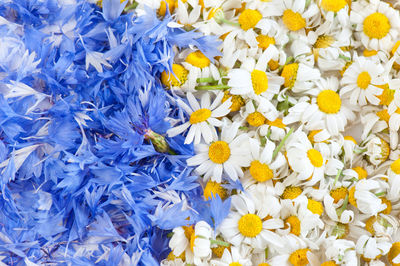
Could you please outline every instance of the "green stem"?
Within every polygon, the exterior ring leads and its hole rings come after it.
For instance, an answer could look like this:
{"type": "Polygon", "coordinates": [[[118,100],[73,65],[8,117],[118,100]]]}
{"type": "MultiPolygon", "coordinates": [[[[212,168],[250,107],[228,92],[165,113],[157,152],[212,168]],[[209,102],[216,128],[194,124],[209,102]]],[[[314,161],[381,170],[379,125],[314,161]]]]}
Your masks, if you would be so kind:
{"type": "Polygon", "coordinates": [[[126,12],[130,10],[135,9],[138,5],[138,3],[134,1],[131,5],[127,6],[124,8],[124,12],[126,12]]]}
{"type": "Polygon", "coordinates": [[[220,90],[229,89],[230,87],[231,86],[223,85],[206,85],[204,86],[196,86],[195,89],[198,90],[220,90]]]}
{"type": "Polygon", "coordinates": [[[376,193],[374,194],[378,197],[379,197],[383,196],[387,193],[383,191],[384,192],[376,193]]]}
{"type": "Polygon", "coordinates": [[[240,27],[240,24],[236,22],[232,22],[224,18],[221,18],[220,21],[226,24],[233,25],[231,26],[236,26],[240,27]]]}
{"type": "Polygon", "coordinates": [[[289,132],[288,132],[279,144],[275,149],[273,152],[272,157],[273,160],[277,155],[278,153],[281,149],[286,141],[292,133],[294,129],[292,128],[290,128],[289,132]]]}
{"type": "Polygon", "coordinates": [[[334,187],[337,182],[342,173],[342,170],[344,169],[339,169],[334,181],[333,185],[334,187]]]}
{"type": "Polygon", "coordinates": [[[339,55],[339,59],[340,58],[344,60],[349,61],[351,60],[351,58],[343,55],[339,55]]]}
{"type": "Polygon", "coordinates": [[[217,81],[215,80],[211,77],[207,77],[209,78],[198,78],[197,81],[199,83],[209,83],[217,81]]]}
{"type": "Polygon", "coordinates": [[[224,241],[215,239],[214,241],[214,239],[210,239],[210,243],[212,244],[216,244],[220,246],[229,247],[230,245],[230,244],[224,241]]]}
{"type": "Polygon", "coordinates": [[[348,196],[346,193],[346,196],[344,200],[343,204],[341,208],[337,210],[337,214],[340,218],[341,215],[344,211],[345,209],[346,211],[348,203],[349,199],[348,201],[348,196]]]}

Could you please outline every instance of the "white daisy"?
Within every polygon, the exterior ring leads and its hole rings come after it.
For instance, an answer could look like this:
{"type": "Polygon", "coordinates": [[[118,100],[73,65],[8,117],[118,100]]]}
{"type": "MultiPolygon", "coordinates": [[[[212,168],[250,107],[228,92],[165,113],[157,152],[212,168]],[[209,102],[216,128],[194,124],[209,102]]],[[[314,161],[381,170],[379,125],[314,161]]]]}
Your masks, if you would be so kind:
{"type": "MultiPolygon", "coordinates": [[[[232,196],[232,202],[231,211],[226,219],[221,224],[220,230],[225,239],[229,240],[229,242],[236,246],[240,246],[242,243],[247,244],[251,247],[260,250],[262,250],[266,248],[268,244],[277,247],[283,247],[282,243],[279,236],[271,231],[270,230],[284,227],[282,220],[268,217],[268,205],[264,202],[255,201],[242,194],[232,196]]],[[[277,201],[275,197],[270,197],[273,198],[277,201]]]]}
{"type": "Polygon", "coordinates": [[[231,125],[222,127],[221,135],[219,139],[215,138],[213,142],[209,145],[205,144],[199,144],[195,146],[196,155],[186,161],[189,166],[197,166],[196,171],[199,175],[204,175],[204,177],[207,181],[211,176],[211,180],[220,183],[222,178],[222,174],[224,173],[233,180],[236,180],[243,175],[242,167],[248,167],[250,158],[248,149],[245,148],[248,143],[248,134],[243,134],[237,135],[240,123],[232,123],[231,125]]]}
{"type": "Polygon", "coordinates": [[[222,257],[219,259],[214,259],[210,261],[210,265],[215,266],[249,266],[253,265],[249,257],[251,252],[249,248],[241,246],[241,247],[232,246],[230,252],[226,247],[224,250],[222,257]]]}
{"type": "Polygon", "coordinates": [[[334,22],[334,23],[338,22],[343,26],[348,26],[349,22],[349,13],[350,7],[347,1],[345,0],[318,0],[318,3],[321,8],[321,12],[325,20],[329,22],[334,22]]]}
{"type": "Polygon", "coordinates": [[[376,86],[384,83],[380,78],[379,75],[383,73],[384,69],[381,65],[378,65],[364,57],[356,57],[351,65],[347,69],[344,73],[341,82],[342,88],[340,91],[340,96],[348,97],[351,104],[356,105],[358,104],[362,106],[367,104],[367,101],[372,104],[379,105],[380,100],[377,96],[382,93],[382,89],[376,86]]]}
{"type": "Polygon", "coordinates": [[[179,99],[177,102],[190,117],[190,120],[178,126],[172,128],[167,131],[168,136],[172,137],[182,133],[190,127],[187,135],[185,139],[185,144],[191,144],[189,143],[199,144],[202,139],[207,143],[209,143],[218,136],[214,127],[221,127],[223,123],[216,118],[225,116],[230,112],[231,100],[229,99],[222,103],[220,102],[224,96],[224,92],[219,92],[212,103],[210,103],[210,92],[203,92],[201,98],[200,105],[192,93],[188,92],[186,96],[189,104],[188,105],[179,99]]]}
{"type": "Polygon", "coordinates": [[[380,50],[387,50],[391,49],[399,34],[400,28],[400,18],[398,10],[393,9],[389,4],[378,0],[373,0],[369,1],[359,1],[352,3],[352,8],[349,21],[355,25],[355,29],[358,34],[358,38],[367,49],[380,50]]]}
{"type": "Polygon", "coordinates": [[[303,63],[299,62],[289,63],[284,65],[282,70],[281,75],[284,79],[284,87],[287,88],[296,93],[301,93],[306,91],[310,89],[314,86],[314,81],[321,79],[321,74],[319,70],[303,63]]]}
{"type": "Polygon", "coordinates": [[[381,238],[371,237],[367,235],[362,235],[357,241],[356,246],[356,250],[358,254],[362,255],[363,258],[371,260],[377,259],[383,255],[386,255],[389,251],[391,247],[391,243],[389,239],[381,238]]]}

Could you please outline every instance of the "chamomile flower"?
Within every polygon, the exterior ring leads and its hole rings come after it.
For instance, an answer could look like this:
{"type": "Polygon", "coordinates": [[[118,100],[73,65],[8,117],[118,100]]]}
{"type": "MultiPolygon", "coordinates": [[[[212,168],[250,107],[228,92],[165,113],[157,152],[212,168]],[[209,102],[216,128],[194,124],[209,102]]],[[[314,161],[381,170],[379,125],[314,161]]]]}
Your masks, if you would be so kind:
{"type": "Polygon", "coordinates": [[[196,155],[187,160],[187,164],[190,166],[197,166],[196,171],[199,175],[203,175],[207,181],[210,177],[212,181],[221,182],[223,173],[233,180],[236,180],[244,174],[241,168],[249,166],[250,156],[248,150],[245,148],[248,142],[248,134],[243,134],[237,135],[240,124],[236,122],[228,126],[228,125],[223,126],[221,133],[219,138],[214,138],[212,143],[208,145],[206,144],[199,144],[195,145],[196,155]]]}
{"type": "Polygon", "coordinates": [[[205,143],[209,143],[218,136],[214,127],[221,127],[223,123],[219,120],[217,118],[224,116],[230,112],[231,100],[229,99],[221,104],[221,101],[224,95],[222,92],[218,93],[213,102],[210,99],[211,96],[209,92],[204,92],[201,97],[200,104],[191,92],[186,94],[189,105],[180,100],[177,102],[190,117],[188,121],[176,127],[171,128],[167,132],[168,136],[172,137],[182,133],[190,127],[187,135],[185,139],[185,145],[193,142],[198,145],[203,138],[205,143]]]}
{"type": "Polygon", "coordinates": [[[289,63],[284,65],[282,69],[281,75],[284,79],[283,87],[287,88],[296,93],[301,93],[310,89],[314,86],[314,82],[320,79],[321,75],[320,71],[317,69],[300,62],[289,63]]]}
{"type": "Polygon", "coordinates": [[[229,71],[228,76],[229,80],[227,85],[231,87],[230,93],[248,97],[252,99],[258,99],[264,97],[269,100],[276,94],[278,94],[280,87],[284,82],[283,78],[271,73],[265,72],[267,65],[268,60],[266,58],[269,56],[265,52],[256,63],[254,59],[249,58],[243,63],[242,68],[238,69],[233,69],[229,71]]]}
{"type": "Polygon", "coordinates": [[[366,235],[362,235],[357,241],[356,245],[356,249],[357,253],[361,255],[364,260],[372,260],[377,259],[383,255],[386,255],[389,251],[391,247],[391,244],[388,240],[388,239],[372,237],[366,235]]]}
{"type": "Polygon", "coordinates": [[[382,66],[378,64],[378,65],[364,57],[357,57],[353,63],[347,68],[343,75],[341,82],[342,88],[339,95],[349,99],[350,103],[354,105],[366,105],[368,102],[375,105],[379,104],[380,100],[377,96],[382,94],[382,89],[376,86],[383,83],[379,76],[384,70],[382,66]]]}
{"type": "Polygon", "coordinates": [[[222,257],[219,259],[215,259],[211,260],[211,265],[216,266],[248,266],[252,265],[252,263],[249,257],[250,253],[250,249],[246,247],[240,247],[232,246],[229,251],[227,248],[225,248],[222,257]]]}
{"type": "Polygon", "coordinates": [[[372,0],[370,1],[358,1],[353,3],[350,16],[350,20],[355,26],[358,38],[367,49],[378,50],[385,50],[387,51],[392,48],[397,36],[399,35],[400,21],[399,11],[394,9],[387,3],[377,0],[372,0]]]}
{"type": "Polygon", "coordinates": [[[349,4],[350,3],[345,0],[318,0],[318,3],[321,8],[321,12],[326,21],[333,23],[337,21],[342,25],[344,26],[348,26],[349,22],[349,12],[350,8],[349,4]]]}
{"type": "Polygon", "coordinates": [[[268,217],[268,205],[260,201],[254,201],[250,198],[244,195],[234,195],[232,198],[232,202],[231,211],[227,218],[221,224],[220,230],[225,239],[229,239],[233,245],[238,246],[246,244],[253,248],[260,250],[266,249],[267,245],[272,245],[278,247],[283,247],[282,243],[279,236],[270,230],[272,230],[283,227],[283,223],[282,220],[276,218],[268,217]]]}

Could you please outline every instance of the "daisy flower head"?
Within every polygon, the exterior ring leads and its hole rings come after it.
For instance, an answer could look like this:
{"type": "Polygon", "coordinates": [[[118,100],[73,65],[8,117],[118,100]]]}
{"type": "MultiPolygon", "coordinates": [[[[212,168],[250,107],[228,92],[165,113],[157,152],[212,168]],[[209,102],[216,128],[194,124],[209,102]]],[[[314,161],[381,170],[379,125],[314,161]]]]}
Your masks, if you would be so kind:
{"type": "Polygon", "coordinates": [[[367,1],[363,0],[364,1],[357,1],[352,3],[350,18],[350,22],[355,25],[356,36],[367,49],[374,50],[385,50],[387,51],[391,49],[399,34],[400,28],[400,20],[399,11],[392,8],[389,4],[382,1],[376,0],[367,1]]]}
{"type": "Polygon", "coordinates": [[[383,255],[387,254],[391,248],[391,244],[388,238],[383,238],[371,237],[365,234],[366,235],[359,236],[361,237],[357,240],[356,247],[356,252],[361,255],[362,258],[366,261],[368,261],[378,259],[383,255]]]}
{"type": "Polygon", "coordinates": [[[321,78],[320,81],[316,82],[316,87],[308,92],[317,97],[312,97],[311,103],[305,101],[297,104],[289,109],[289,115],[285,117],[283,121],[286,125],[295,122],[300,121],[304,124],[306,129],[311,130],[319,130],[326,129],[333,136],[337,136],[339,132],[343,132],[348,121],[352,121],[356,118],[353,112],[355,108],[342,99],[338,92],[339,82],[337,78],[333,77],[325,79],[321,78]]]}
{"type": "Polygon", "coordinates": [[[321,13],[326,21],[335,23],[337,21],[343,26],[348,26],[349,22],[349,11],[350,9],[349,2],[345,0],[318,0],[318,4],[320,7],[321,13]]]}
{"type": "Polygon", "coordinates": [[[314,82],[321,78],[321,73],[319,70],[308,65],[300,62],[292,62],[284,65],[282,69],[281,75],[284,79],[283,88],[287,88],[296,93],[302,93],[310,89],[314,86],[314,82]]]}
{"type": "Polygon", "coordinates": [[[229,80],[227,85],[231,87],[230,93],[253,99],[257,99],[263,97],[269,100],[273,98],[274,95],[279,93],[280,86],[283,84],[283,78],[271,73],[266,72],[267,65],[268,61],[267,57],[269,57],[267,53],[263,53],[256,63],[254,58],[248,58],[242,65],[241,69],[233,69],[229,71],[228,76],[229,80]]]}
{"type": "Polygon", "coordinates": [[[211,179],[213,181],[221,183],[222,175],[225,174],[234,181],[243,175],[243,171],[241,167],[245,167],[249,166],[250,158],[249,152],[246,147],[248,144],[248,136],[246,133],[238,134],[240,123],[235,122],[230,125],[223,125],[219,138],[214,138],[212,144],[199,144],[195,145],[196,156],[195,155],[187,160],[187,164],[190,166],[196,166],[196,172],[200,175],[204,175],[205,180],[211,179]]]}
{"type": "Polygon", "coordinates": [[[256,105],[255,101],[251,101],[251,100],[246,103],[245,107],[241,109],[239,115],[241,117],[236,119],[245,119],[248,125],[257,128],[261,127],[267,123],[267,121],[274,121],[279,114],[274,105],[269,101],[261,97],[256,105]]]}
{"type": "Polygon", "coordinates": [[[230,250],[227,248],[225,248],[223,253],[220,259],[215,259],[211,260],[211,265],[216,266],[250,266],[253,264],[252,263],[249,257],[250,257],[251,252],[249,248],[244,246],[232,246],[231,245],[230,250]]]}
{"type": "Polygon", "coordinates": [[[179,53],[179,57],[183,57],[185,59],[182,63],[183,67],[188,70],[187,83],[187,90],[192,91],[195,87],[199,78],[208,78],[212,77],[215,81],[220,79],[220,74],[218,69],[214,63],[208,58],[199,50],[194,50],[188,49],[179,53]]]}
{"type": "Polygon", "coordinates": [[[246,244],[255,249],[260,250],[266,249],[267,245],[272,245],[278,247],[283,247],[282,242],[279,236],[271,230],[283,227],[283,223],[280,219],[268,217],[268,205],[264,204],[259,201],[254,201],[245,195],[241,194],[232,196],[232,202],[231,211],[228,216],[221,224],[220,230],[224,238],[230,241],[235,246],[246,244]]]}
{"type": "Polygon", "coordinates": [[[178,135],[190,128],[185,139],[185,144],[191,144],[189,143],[199,144],[202,139],[207,143],[209,143],[216,138],[217,134],[215,127],[220,127],[224,124],[217,118],[227,115],[230,112],[231,100],[229,99],[221,104],[221,101],[224,96],[224,92],[219,92],[211,104],[211,92],[202,92],[200,104],[191,92],[188,92],[186,96],[189,104],[188,105],[179,99],[178,103],[189,116],[189,121],[186,122],[178,126],[172,128],[167,131],[168,136],[171,137],[178,135]]]}
{"type": "Polygon", "coordinates": [[[311,251],[307,244],[303,239],[291,234],[282,237],[284,244],[284,248],[278,250],[278,255],[274,256],[270,261],[270,265],[287,265],[304,266],[309,264],[309,259],[311,251]]]}
{"type": "Polygon", "coordinates": [[[390,147],[388,143],[388,142],[381,138],[374,135],[370,135],[365,141],[366,141],[366,149],[365,154],[367,157],[367,159],[371,164],[376,166],[384,162],[388,159],[390,152],[390,147]]]}
{"type": "Polygon", "coordinates": [[[383,73],[384,69],[381,65],[369,60],[364,57],[356,57],[354,61],[346,70],[343,75],[341,82],[342,88],[340,91],[340,95],[349,99],[350,104],[363,106],[367,104],[367,102],[376,105],[380,103],[378,96],[382,94],[382,89],[376,86],[384,83],[380,76],[383,73]]]}

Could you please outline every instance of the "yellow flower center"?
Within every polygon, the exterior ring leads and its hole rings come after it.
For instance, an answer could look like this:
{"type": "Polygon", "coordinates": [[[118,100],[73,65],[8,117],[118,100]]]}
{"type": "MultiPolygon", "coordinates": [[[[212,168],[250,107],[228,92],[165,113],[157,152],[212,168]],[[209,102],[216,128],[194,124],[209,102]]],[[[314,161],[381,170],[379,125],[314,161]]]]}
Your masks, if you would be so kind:
{"type": "Polygon", "coordinates": [[[340,187],[330,191],[330,196],[334,199],[334,203],[336,203],[340,200],[345,198],[348,192],[348,189],[345,187],[340,187]]]}
{"type": "Polygon", "coordinates": [[[366,17],[363,23],[363,31],[370,39],[377,38],[375,39],[380,39],[384,37],[388,34],[391,27],[389,20],[384,14],[377,12],[374,13],[366,17]]]}
{"type": "Polygon", "coordinates": [[[269,167],[267,164],[264,164],[257,160],[255,160],[251,162],[249,171],[252,177],[259,182],[263,182],[269,180],[273,178],[273,172],[269,167]]]}
{"type": "Polygon", "coordinates": [[[225,92],[224,90],[224,95],[222,99],[222,102],[224,102],[230,98],[231,98],[232,106],[231,104],[230,110],[233,112],[240,110],[241,107],[244,106],[245,103],[243,98],[239,95],[231,95],[227,89],[225,92]]]}
{"type": "Polygon", "coordinates": [[[190,119],[189,121],[191,124],[195,124],[203,122],[207,120],[211,115],[211,110],[204,108],[203,108],[194,112],[190,115],[190,119]]]}
{"type": "Polygon", "coordinates": [[[267,123],[268,125],[280,128],[282,128],[282,129],[286,127],[286,126],[282,121],[282,119],[278,118],[273,121],[269,121],[268,119],[267,123]]]}
{"type": "Polygon", "coordinates": [[[238,262],[233,262],[228,265],[230,266],[241,266],[243,265],[238,262]]]}
{"type": "Polygon", "coordinates": [[[290,233],[295,234],[293,235],[299,236],[301,231],[301,223],[298,217],[296,216],[289,216],[289,217],[285,219],[285,225],[287,222],[290,226],[290,233]]]}
{"type": "Polygon", "coordinates": [[[295,251],[289,256],[289,261],[295,266],[306,266],[309,262],[307,258],[307,252],[311,250],[309,249],[299,249],[295,251]]]}
{"type": "Polygon", "coordinates": [[[245,9],[240,15],[238,21],[241,28],[245,31],[255,27],[260,20],[262,19],[262,15],[259,11],[250,9],[245,9]]]}
{"type": "Polygon", "coordinates": [[[164,71],[161,75],[161,81],[166,87],[175,86],[180,86],[184,84],[186,82],[188,74],[188,70],[187,70],[181,65],[177,64],[173,64],[172,67],[172,72],[174,73],[164,71]]]}
{"type": "Polygon", "coordinates": [[[194,230],[193,226],[183,226],[185,236],[189,241],[192,235],[193,233],[194,235],[194,230]]]}
{"type": "Polygon", "coordinates": [[[301,188],[300,187],[292,186],[288,186],[290,187],[286,187],[282,195],[282,198],[285,199],[292,199],[292,200],[298,197],[303,192],[301,188]]]}
{"type": "Polygon", "coordinates": [[[370,83],[371,79],[371,77],[369,73],[365,71],[364,71],[360,73],[357,78],[357,83],[358,87],[362,89],[366,89],[370,83]]]}
{"type": "Polygon", "coordinates": [[[337,264],[335,262],[335,261],[330,260],[332,261],[327,261],[322,263],[321,266],[337,266],[337,264]]]}
{"type": "Polygon", "coordinates": [[[271,59],[268,63],[268,66],[271,71],[273,71],[279,68],[280,64],[279,66],[279,62],[271,59]]]}
{"type": "Polygon", "coordinates": [[[372,216],[366,220],[365,225],[366,230],[371,233],[372,237],[373,236],[375,235],[375,231],[373,227],[373,226],[377,219],[375,216],[372,216]]]}
{"type": "Polygon", "coordinates": [[[185,261],[186,257],[185,256],[185,252],[182,252],[179,256],[175,256],[172,251],[168,254],[167,259],[168,260],[172,261],[176,259],[182,259],[180,260],[185,261]]]}
{"type": "Polygon", "coordinates": [[[311,163],[314,167],[321,167],[323,164],[323,158],[321,154],[318,150],[314,149],[311,149],[307,151],[307,156],[309,159],[311,163]]]}
{"type": "Polygon", "coordinates": [[[335,227],[334,227],[332,231],[332,235],[336,236],[339,239],[341,239],[347,236],[349,232],[349,228],[348,224],[337,223],[335,227]]]}
{"type": "Polygon", "coordinates": [[[207,200],[212,199],[212,195],[214,195],[214,197],[218,194],[221,199],[225,199],[227,196],[227,191],[223,186],[222,188],[221,184],[210,180],[211,181],[208,181],[204,189],[204,196],[205,200],[207,200]]]}
{"type": "Polygon", "coordinates": [[[400,174],[400,158],[396,160],[391,164],[391,166],[390,167],[392,171],[396,174],[400,174]]]}
{"type": "Polygon", "coordinates": [[[394,243],[393,243],[389,252],[388,253],[388,261],[392,264],[390,265],[396,266],[400,266],[400,263],[393,263],[393,259],[397,257],[400,253],[400,242],[396,242],[394,243]]]}
{"type": "Polygon", "coordinates": [[[265,124],[266,119],[261,113],[256,111],[252,113],[247,116],[246,120],[251,126],[258,127],[264,124],[265,124]]]}
{"type": "Polygon", "coordinates": [[[332,36],[324,35],[320,35],[317,39],[315,43],[314,44],[314,48],[326,48],[330,46],[335,40],[332,36]]]}
{"type": "Polygon", "coordinates": [[[358,175],[358,179],[360,180],[366,178],[368,175],[367,171],[363,168],[359,166],[352,168],[358,175]]]}
{"type": "Polygon", "coordinates": [[[324,210],[322,203],[311,199],[308,199],[308,202],[307,207],[311,212],[315,214],[322,215],[322,214],[324,210]]]}
{"type": "Polygon", "coordinates": [[[349,193],[349,197],[348,199],[350,204],[354,206],[355,207],[357,207],[357,202],[355,196],[354,197],[355,191],[355,186],[354,186],[350,188],[349,193]]]}
{"type": "Polygon", "coordinates": [[[306,22],[304,18],[302,17],[300,13],[296,12],[294,12],[290,9],[288,9],[283,12],[283,14],[282,19],[284,24],[289,30],[293,31],[297,31],[304,28],[306,26],[306,22]]]}
{"type": "Polygon", "coordinates": [[[344,67],[340,71],[341,76],[343,76],[345,72],[348,68],[353,62],[351,61],[347,61],[349,62],[346,62],[344,67]]]}
{"type": "Polygon", "coordinates": [[[363,52],[363,55],[366,57],[370,57],[375,55],[379,52],[378,51],[374,50],[369,50],[365,49],[363,52]]]}
{"type": "Polygon", "coordinates": [[[270,266],[270,264],[266,263],[259,263],[258,266],[270,266]]]}
{"type": "Polygon", "coordinates": [[[285,79],[284,83],[284,87],[287,88],[292,88],[294,85],[297,78],[297,73],[299,66],[297,63],[294,63],[286,65],[283,68],[281,75],[285,79]]]}
{"type": "Polygon", "coordinates": [[[311,143],[315,143],[316,142],[314,138],[316,134],[317,134],[323,130],[311,130],[308,135],[308,139],[309,139],[311,143]]]}
{"type": "Polygon", "coordinates": [[[196,51],[191,53],[187,56],[187,57],[185,61],[196,67],[200,68],[204,68],[209,66],[210,64],[210,60],[200,51],[196,51]]]}
{"type": "Polygon", "coordinates": [[[254,214],[247,214],[243,216],[242,216],[238,222],[238,229],[239,231],[243,236],[252,238],[255,237],[261,232],[262,228],[262,221],[260,217],[254,214]]]}
{"type": "Polygon", "coordinates": [[[275,43],[275,39],[266,35],[258,35],[256,38],[256,39],[258,42],[258,47],[263,49],[267,49],[271,44],[274,45],[275,43]]]}
{"type": "Polygon", "coordinates": [[[268,87],[268,78],[265,72],[263,71],[257,70],[253,70],[251,73],[251,78],[253,89],[255,94],[259,95],[264,92],[267,91],[268,87]]]}
{"type": "Polygon", "coordinates": [[[190,238],[190,248],[193,253],[194,243],[195,245],[195,239],[198,237],[194,235],[196,234],[193,233],[190,238]]]}
{"type": "Polygon", "coordinates": [[[170,11],[171,15],[175,8],[175,0],[162,0],[160,3],[160,7],[158,11],[158,13],[160,16],[164,16],[166,12],[167,5],[168,5],[169,13],[170,11]]]}
{"type": "Polygon", "coordinates": [[[380,99],[380,103],[379,104],[388,106],[392,101],[394,98],[394,96],[395,90],[392,90],[390,89],[388,84],[385,84],[381,85],[375,85],[378,87],[382,89],[383,89],[382,94],[376,97],[380,99]]]}
{"type": "Polygon", "coordinates": [[[387,109],[383,109],[383,110],[377,112],[376,114],[380,119],[381,120],[386,121],[388,123],[390,118],[390,114],[389,116],[387,109]]]}
{"type": "Polygon", "coordinates": [[[339,11],[346,6],[347,2],[344,0],[322,0],[321,3],[321,7],[326,11],[337,12],[339,11]]]}
{"type": "Polygon", "coordinates": [[[330,114],[334,114],[339,112],[341,107],[341,100],[339,94],[332,90],[327,89],[329,90],[324,90],[319,93],[317,97],[317,104],[320,110],[325,113],[330,114]]]}
{"type": "Polygon", "coordinates": [[[230,151],[229,144],[224,141],[216,141],[210,145],[208,154],[211,161],[217,164],[222,164],[228,160],[231,154],[230,151]]]}
{"type": "Polygon", "coordinates": [[[390,201],[386,198],[384,197],[379,198],[381,199],[383,204],[386,204],[387,207],[382,211],[381,212],[382,214],[386,214],[387,215],[391,213],[392,207],[391,201],[390,201]]]}
{"type": "Polygon", "coordinates": [[[381,138],[380,137],[381,143],[380,147],[381,149],[381,162],[382,162],[386,161],[389,156],[390,151],[390,147],[388,143],[384,140],[381,138]]]}
{"type": "Polygon", "coordinates": [[[222,246],[216,246],[218,247],[211,248],[213,253],[219,258],[221,258],[223,254],[226,247],[222,246]]]}
{"type": "Polygon", "coordinates": [[[351,136],[344,136],[344,140],[352,141],[353,143],[357,145],[357,143],[355,139],[351,136]]]}

